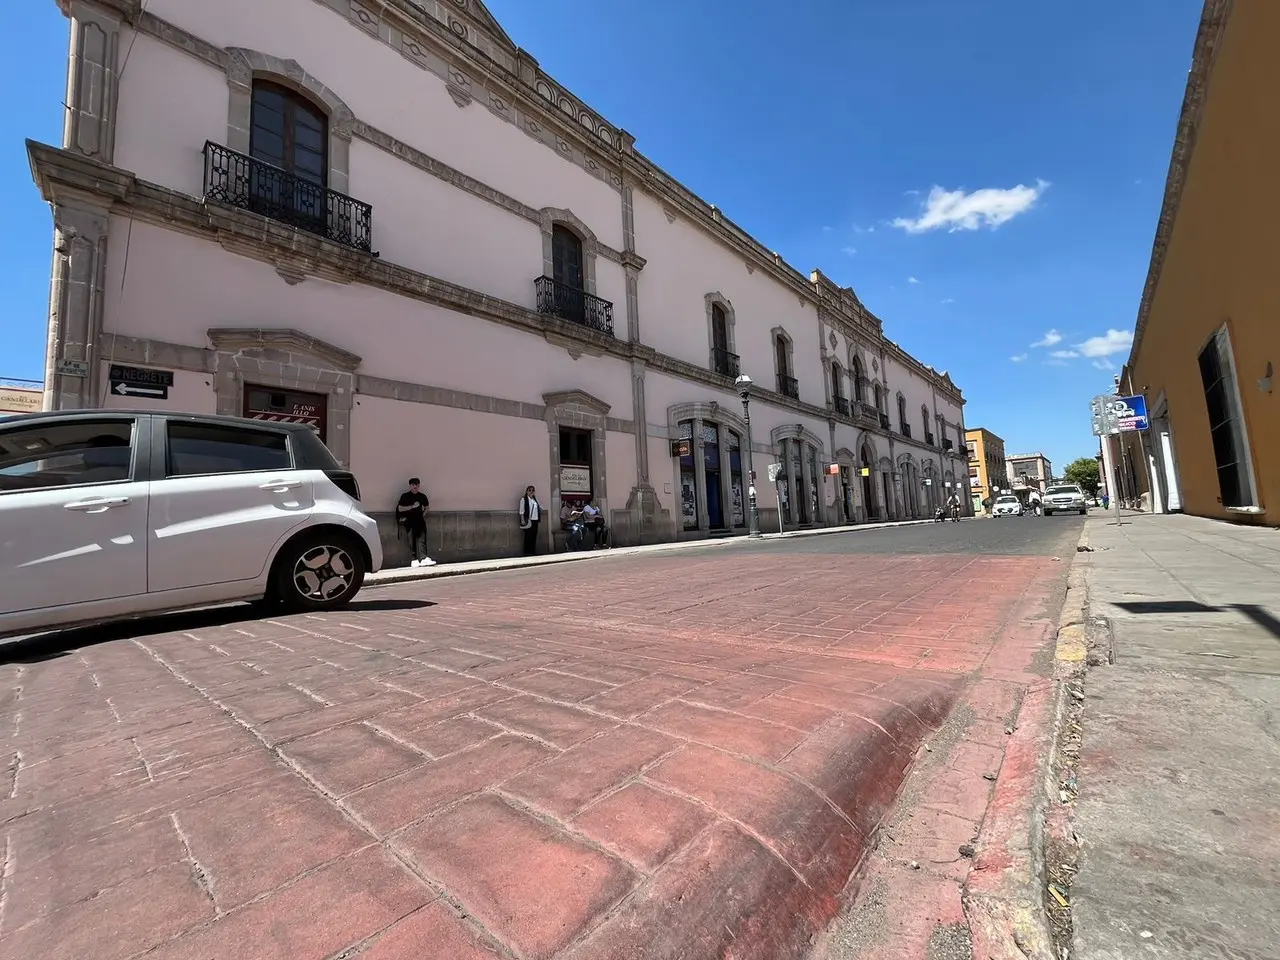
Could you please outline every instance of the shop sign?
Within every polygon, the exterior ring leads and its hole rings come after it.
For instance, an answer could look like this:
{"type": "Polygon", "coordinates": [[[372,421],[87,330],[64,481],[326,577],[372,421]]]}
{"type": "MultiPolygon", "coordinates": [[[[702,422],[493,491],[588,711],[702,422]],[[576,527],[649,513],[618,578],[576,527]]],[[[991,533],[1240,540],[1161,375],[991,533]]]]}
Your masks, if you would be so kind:
{"type": "Polygon", "coordinates": [[[39,389],[8,387],[0,387],[0,413],[22,413],[37,412],[41,410],[43,405],[43,391],[39,389]]]}
{"type": "Polygon", "coordinates": [[[566,493],[591,494],[591,468],[578,466],[561,466],[560,471],[560,490],[562,494],[566,493]]]}

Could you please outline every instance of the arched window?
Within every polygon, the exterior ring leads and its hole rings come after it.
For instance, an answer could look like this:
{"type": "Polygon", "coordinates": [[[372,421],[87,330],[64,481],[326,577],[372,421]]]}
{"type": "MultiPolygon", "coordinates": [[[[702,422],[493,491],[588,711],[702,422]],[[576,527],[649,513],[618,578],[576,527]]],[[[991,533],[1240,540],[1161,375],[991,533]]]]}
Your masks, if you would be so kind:
{"type": "Polygon", "coordinates": [[[909,426],[907,422],[906,411],[906,401],[904,396],[899,394],[897,400],[898,413],[900,425],[904,434],[908,434],[909,430],[909,426]]]}
{"type": "Polygon", "coordinates": [[[922,425],[922,440],[930,441],[932,431],[930,430],[929,415],[927,407],[923,404],[921,409],[922,425]]]}
{"type": "Polygon", "coordinates": [[[253,85],[251,115],[250,156],[282,170],[307,183],[323,188],[327,184],[328,164],[328,121],[324,112],[315,104],[297,92],[268,80],[256,80],[253,85]]]}
{"type": "Polygon", "coordinates": [[[843,380],[843,371],[838,361],[833,361],[831,365],[831,389],[833,398],[837,401],[844,399],[843,380]]]}
{"type": "Polygon", "coordinates": [[[876,383],[874,387],[874,399],[875,407],[878,413],[883,414],[884,412],[883,397],[883,392],[879,383],[876,383]]]}
{"type": "Polygon", "coordinates": [[[553,281],[578,292],[584,291],[583,247],[581,239],[572,230],[558,223],[552,227],[552,247],[553,281]]]}
{"type": "Polygon", "coordinates": [[[788,359],[788,352],[786,339],[780,335],[775,338],[776,372],[781,377],[786,377],[790,375],[788,359]]]}
{"type": "Polygon", "coordinates": [[[853,399],[861,403],[865,402],[865,376],[861,361],[857,356],[854,356],[852,363],[853,383],[854,390],[853,399]]]}

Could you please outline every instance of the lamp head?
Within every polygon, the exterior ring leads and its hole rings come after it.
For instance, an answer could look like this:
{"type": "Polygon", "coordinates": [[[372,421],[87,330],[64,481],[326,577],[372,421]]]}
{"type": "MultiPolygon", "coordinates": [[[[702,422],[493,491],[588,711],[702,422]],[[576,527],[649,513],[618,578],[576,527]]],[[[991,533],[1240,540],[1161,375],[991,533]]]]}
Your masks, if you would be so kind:
{"type": "Polygon", "coordinates": [[[737,377],[735,381],[735,386],[740,397],[744,400],[749,398],[753,384],[753,382],[749,376],[742,374],[737,377]]]}

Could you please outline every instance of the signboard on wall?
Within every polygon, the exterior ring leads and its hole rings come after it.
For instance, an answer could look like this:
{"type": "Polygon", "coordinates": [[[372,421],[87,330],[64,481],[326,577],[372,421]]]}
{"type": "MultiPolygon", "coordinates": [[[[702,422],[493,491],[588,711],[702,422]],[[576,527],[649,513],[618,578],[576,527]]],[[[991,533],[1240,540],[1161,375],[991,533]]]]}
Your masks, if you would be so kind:
{"type": "Polygon", "coordinates": [[[39,389],[12,387],[0,387],[0,413],[27,413],[41,411],[43,403],[43,391],[39,389]]]}
{"type": "Polygon", "coordinates": [[[560,493],[591,494],[591,472],[589,467],[573,466],[560,466],[560,493]]]}

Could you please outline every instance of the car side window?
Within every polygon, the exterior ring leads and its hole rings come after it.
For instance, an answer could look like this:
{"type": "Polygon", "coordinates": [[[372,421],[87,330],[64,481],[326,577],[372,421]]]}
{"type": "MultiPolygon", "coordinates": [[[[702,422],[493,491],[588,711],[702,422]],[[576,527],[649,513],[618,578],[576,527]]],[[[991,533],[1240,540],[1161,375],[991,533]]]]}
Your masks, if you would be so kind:
{"type": "Polygon", "coordinates": [[[292,470],[293,464],[286,434],[274,431],[259,431],[247,428],[175,420],[167,423],[167,453],[166,476],[170,478],[252,472],[292,470]]]}
{"type": "Polygon", "coordinates": [[[0,494],[5,493],[127,481],[132,478],[134,420],[95,419],[79,421],[56,420],[0,432],[0,494]]]}

